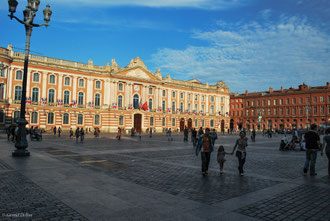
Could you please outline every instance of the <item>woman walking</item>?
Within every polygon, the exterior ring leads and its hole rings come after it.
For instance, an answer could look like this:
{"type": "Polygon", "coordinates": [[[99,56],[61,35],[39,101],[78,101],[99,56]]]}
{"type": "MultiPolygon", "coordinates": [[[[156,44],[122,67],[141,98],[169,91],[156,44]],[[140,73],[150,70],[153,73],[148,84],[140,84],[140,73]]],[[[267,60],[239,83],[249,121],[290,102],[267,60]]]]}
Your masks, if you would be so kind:
{"type": "Polygon", "coordinates": [[[241,131],[239,135],[240,137],[236,142],[234,147],[232,153],[233,154],[237,147],[236,156],[238,159],[239,164],[238,169],[241,176],[245,175],[244,174],[243,166],[244,166],[246,158],[246,148],[248,145],[248,140],[246,137],[246,133],[243,131],[241,131]]]}

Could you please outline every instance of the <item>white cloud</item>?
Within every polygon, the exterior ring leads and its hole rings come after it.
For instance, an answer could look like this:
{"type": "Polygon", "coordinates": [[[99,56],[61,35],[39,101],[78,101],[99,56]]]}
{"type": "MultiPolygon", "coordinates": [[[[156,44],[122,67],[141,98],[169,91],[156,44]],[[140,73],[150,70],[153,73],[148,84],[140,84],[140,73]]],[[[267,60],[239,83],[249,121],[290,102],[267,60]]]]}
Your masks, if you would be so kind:
{"type": "Polygon", "coordinates": [[[303,82],[313,85],[324,85],[329,78],[330,62],[330,35],[321,31],[310,25],[304,20],[293,17],[288,18],[282,15],[280,22],[273,23],[268,22],[264,24],[257,23],[241,24],[227,24],[222,27],[230,27],[230,28],[207,32],[195,32],[192,37],[198,39],[206,41],[210,45],[201,47],[193,46],[188,46],[183,50],[178,50],[166,48],[160,50],[151,57],[155,67],[159,67],[180,79],[184,78],[189,79],[195,77],[205,82],[215,83],[220,80],[224,80],[229,86],[231,90],[243,92],[246,89],[253,91],[267,90],[269,86],[278,88],[282,85],[285,87],[296,86],[303,82]]]}
{"type": "Polygon", "coordinates": [[[214,9],[226,9],[239,6],[244,5],[252,0],[91,0],[69,0],[71,1],[63,0],[58,0],[52,4],[63,4],[67,6],[73,6],[77,7],[82,6],[97,6],[95,7],[103,6],[111,7],[122,6],[132,6],[153,7],[191,7],[195,8],[214,9]]]}

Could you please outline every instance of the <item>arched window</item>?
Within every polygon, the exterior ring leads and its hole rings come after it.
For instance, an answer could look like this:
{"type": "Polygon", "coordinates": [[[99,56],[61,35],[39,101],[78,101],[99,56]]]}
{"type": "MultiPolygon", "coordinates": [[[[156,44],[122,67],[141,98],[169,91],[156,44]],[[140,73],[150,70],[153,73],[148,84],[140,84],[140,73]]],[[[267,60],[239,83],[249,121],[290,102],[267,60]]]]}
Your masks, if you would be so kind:
{"type": "Polygon", "coordinates": [[[38,112],[32,112],[31,115],[31,124],[37,124],[38,122],[38,112]]]}
{"type": "Polygon", "coordinates": [[[123,98],[122,100],[122,95],[119,95],[118,98],[118,108],[122,108],[122,104],[123,106],[122,102],[123,98]]]}
{"type": "Polygon", "coordinates": [[[210,127],[213,128],[214,126],[214,120],[210,120],[210,127]]]}
{"type": "Polygon", "coordinates": [[[65,77],[64,84],[66,86],[70,86],[70,77],[65,77]]]}
{"type": "Polygon", "coordinates": [[[64,125],[68,125],[69,123],[69,114],[68,113],[64,113],[63,116],[63,123],[64,125]]]}
{"type": "Polygon", "coordinates": [[[100,125],[100,115],[95,115],[94,121],[94,125],[100,125]]]}
{"type": "Polygon", "coordinates": [[[119,126],[123,126],[124,124],[124,118],[121,114],[121,116],[119,116],[119,126]]]}
{"type": "Polygon", "coordinates": [[[77,124],[79,125],[83,125],[83,114],[78,114],[78,119],[77,124]]]}
{"type": "Polygon", "coordinates": [[[21,70],[17,70],[19,71],[16,71],[16,80],[22,80],[22,76],[23,74],[21,70]]]}
{"type": "Polygon", "coordinates": [[[50,85],[51,84],[55,84],[55,75],[50,75],[49,80],[50,85]]]}
{"type": "Polygon", "coordinates": [[[149,107],[150,112],[153,108],[153,100],[151,99],[149,99],[149,106],[148,104],[149,107]]]}
{"type": "Polygon", "coordinates": [[[94,102],[95,106],[100,106],[100,94],[96,93],[98,94],[95,94],[95,97],[94,102]]]}
{"type": "Polygon", "coordinates": [[[101,89],[101,82],[100,81],[96,81],[95,84],[95,88],[97,89],[101,89]]]}
{"type": "Polygon", "coordinates": [[[40,77],[39,73],[34,73],[33,76],[33,82],[39,82],[39,75],[40,77]]]}
{"type": "Polygon", "coordinates": [[[39,100],[39,88],[33,88],[32,91],[32,102],[38,102],[39,100]]]}
{"type": "Polygon", "coordinates": [[[192,104],[188,103],[188,112],[191,112],[191,105],[192,104]]]}
{"type": "Polygon", "coordinates": [[[138,109],[139,107],[139,95],[137,94],[136,93],[133,97],[133,105],[134,109],[138,109]]]}
{"type": "Polygon", "coordinates": [[[5,121],[5,115],[3,110],[0,110],[0,123],[4,123],[5,121]]]}
{"type": "Polygon", "coordinates": [[[50,113],[52,112],[48,113],[48,122],[47,120],[48,124],[54,124],[54,113],[50,113]]]}
{"type": "Polygon", "coordinates": [[[0,86],[0,100],[3,100],[4,98],[4,87],[5,87],[3,83],[1,83],[0,86]]]}
{"type": "Polygon", "coordinates": [[[79,92],[78,95],[78,105],[83,105],[84,103],[84,93],[83,92],[79,92]]]}
{"type": "Polygon", "coordinates": [[[166,118],[162,118],[162,126],[165,127],[166,125],[166,118]]]}
{"type": "Polygon", "coordinates": [[[174,102],[172,102],[172,112],[173,114],[176,110],[176,103],[174,102]]]}
{"type": "Polygon", "coordinates": [[[123,91],[123,84],[121,83],[119,83],[118,88],[119,91],[123,91]]]}
{"type": "Polygon", "coordinates": [[[50,89],[48,93],[48,103],[54,103],[55,101],[55,90],[54,89],[50,89]]]}
{"type": "Polygon", "coordinates": [[[183,112],[184,111],[184,107],[182,101],[180,104],[180,111],[183,112]]]}
{"type": "Polygon", "coordinates": [[[64,91],[64,95],[63,99],[64,97],[63,101],[65,105],[68,105],[70,101],[70,92],[68,91],[64,91]]]}
{"type": "Polygon", "coordinates": [[[81,88],[85,87],[84,86],[84,79],[79,79],[79,84],[77,85],[81,88]]]}
{"type": "Polygon", "coordinates": [[[22,96],[22,87],[20,86],[15,86],[15,92],[14,99],[17,100],[21,100],[22,96]]]}
{"type": "Polygon", "coordinates": [[[162,109],[164,111],[162,112],[167,111],[166,106],[166,101],[164,99],[162,102],[162,109]]]}

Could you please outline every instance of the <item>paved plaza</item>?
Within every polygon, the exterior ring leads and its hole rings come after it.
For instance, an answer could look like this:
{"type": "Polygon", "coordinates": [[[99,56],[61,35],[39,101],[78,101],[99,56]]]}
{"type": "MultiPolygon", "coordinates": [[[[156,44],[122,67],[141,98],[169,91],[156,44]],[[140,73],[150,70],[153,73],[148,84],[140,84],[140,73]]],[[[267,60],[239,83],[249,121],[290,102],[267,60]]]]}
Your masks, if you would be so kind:
{"type": "MultiPolygon", "coordinates": [[[[226,156],[224,174],[220,175],[215,152],[211,156],[209,175],[205,178],[201,174],[201,156],[196,157],[191,142],[183,143],[183,135],[173,135],[174,141],[167,141],[166,135],[143,136],[141,141],[136,137],[124,136],[121,141],[116,140],[114,134],[102,134],[98,139],[88,134],[83,143],[77,143],[64,134],[60,137],[45,134],[42,142],[29,141],[30,157],[20,158],[12,158],[11,153],[14,149],[13,143],[7,140],[5,134],[0,134],[0,220],[112,220],[117,221],[162,220],[166,221],[175,220],[195,221],[200,220],[286,220],[330,220],[330,180],[327,175],[327,157],[318,155],[316,167],[317,177],[303,176],[302,169],[306,154],[299,150],[283,152],[278,151],[281,135],[270,139],[257,134],[256,143],[249,142],[244,176],[239,176],[237,159],[233,156],[226,156]]],[[[217,147],[222,144],[227,152],[231,152],[238,135],[218,135],[217,147]]]]}

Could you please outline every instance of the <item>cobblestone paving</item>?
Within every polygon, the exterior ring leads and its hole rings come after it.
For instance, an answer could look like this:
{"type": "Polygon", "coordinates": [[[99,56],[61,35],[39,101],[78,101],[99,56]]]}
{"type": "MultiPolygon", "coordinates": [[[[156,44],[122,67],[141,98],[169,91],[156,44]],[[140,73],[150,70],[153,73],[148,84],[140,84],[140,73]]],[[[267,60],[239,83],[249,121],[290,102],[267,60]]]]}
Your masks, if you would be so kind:
{"type": "Polygon", "coordinates": [[[1,173],[0,186],[0,220],[10,220],[14,219],[25,220],[62,220],[60,221],[69,220],[88,220],[74,210],[58,200],[53,196],[43,190],[38,186],[17,172],[13,171],[1,173]]]}
{"type": "Polygon", "coordinates": [[[251,217],[254,217],[266,221],[276,221],[283,220],[287,221],[296,220],[307,220],[330,221],[330,189],[306,185],[302,185],[297,187],[276,196],[270,199],[266,199],[258,202],[239,209],[234,211],[251,217]]]}

